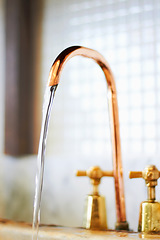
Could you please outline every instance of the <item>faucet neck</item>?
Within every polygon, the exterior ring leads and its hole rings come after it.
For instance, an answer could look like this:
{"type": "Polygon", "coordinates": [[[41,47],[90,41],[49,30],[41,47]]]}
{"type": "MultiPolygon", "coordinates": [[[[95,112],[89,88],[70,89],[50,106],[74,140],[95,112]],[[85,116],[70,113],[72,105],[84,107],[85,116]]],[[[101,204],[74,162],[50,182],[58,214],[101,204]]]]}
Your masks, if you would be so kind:
{"type": "Polygon", "coordinates": [[[111,129],[112,144],[113,158],[113,172],[115,183],[116,209],[118,226],[121,228],[121,225],[126,224],[125,200],[124,195],[123,173],[121,155],[120,133],[119,130],[119,122],[118,109],[117,96],[114,78],[111,70],[108,63],[103,56],[96,51],[91,49],[79,46],[73,46],[68,48],[61,52],[54,62],[51,68],[48,81],[48,86],[53,86],[58,84],[60,79],[60,75],[65,64],[73,57],[79,55],[93,60],[100,66],[104,73],[108,87],[109,112],[110,117],[111,129]]]}

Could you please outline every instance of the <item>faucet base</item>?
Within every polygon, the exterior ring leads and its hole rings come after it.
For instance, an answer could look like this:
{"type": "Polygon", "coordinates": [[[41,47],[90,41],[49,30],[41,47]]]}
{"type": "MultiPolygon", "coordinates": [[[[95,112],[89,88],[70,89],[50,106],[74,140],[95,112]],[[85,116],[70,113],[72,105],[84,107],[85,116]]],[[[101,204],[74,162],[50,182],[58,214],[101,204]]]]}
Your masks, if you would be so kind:
{"type": "Polygon", "coordinates": [[[115,226],[115,229],[118,230],[124,230],[128,231],[129,229],[129,225],[127,221],[123,222],[117,222],[115,226]]]}

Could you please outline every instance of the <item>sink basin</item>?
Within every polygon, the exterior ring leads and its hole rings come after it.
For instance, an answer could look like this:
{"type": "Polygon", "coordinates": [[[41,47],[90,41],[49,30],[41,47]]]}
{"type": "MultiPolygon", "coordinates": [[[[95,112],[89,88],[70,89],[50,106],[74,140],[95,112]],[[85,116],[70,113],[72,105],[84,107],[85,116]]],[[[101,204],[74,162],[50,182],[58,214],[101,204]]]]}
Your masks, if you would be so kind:
{"type": "MultiPolygon", "coordinates": [[[[160,235],[145,235],[145,236],[141,234],[130,232],[121,231],[119,232],[110,230],[108,231],[95,231],[87,230],[80,228],[72,228],[56,226],[50,225],[52,226],[41,225],[40,227],[39,236],[39,240],[43,239],[44,240],[68,240],[66,239],[75,240],[87,239],[92,240],[104,240],[117,239],[115,240],[121,239],[121,240],[125,238],[126,240],[143,239],[141,238],[148,239],[160,239],[160,235]]],[[[19,223],[7,220],[0,220],[0,240],[31,240],[32,238],[32,228],[30,224],[24,223],[19,223]]]]}

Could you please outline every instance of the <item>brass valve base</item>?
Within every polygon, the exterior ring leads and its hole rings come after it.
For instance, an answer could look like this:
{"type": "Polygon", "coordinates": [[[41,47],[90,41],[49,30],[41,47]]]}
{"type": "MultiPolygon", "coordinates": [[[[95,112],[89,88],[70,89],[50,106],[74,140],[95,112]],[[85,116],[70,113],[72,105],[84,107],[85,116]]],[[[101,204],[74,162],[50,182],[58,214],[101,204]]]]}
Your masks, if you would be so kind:
{"type": "Polygon", "coordinates": [[[102,196],[88,195],[86,199],[85,208],[85,213],[83,221],[83,227],[87,229],[98,230],[106,230],[107,228],[106,212],[105,201],[105,197],[102,196]]]}
{"type": "Polygon", "coordinates": [[[145,201],[141,203],[140,208],[139,221],[138,230],[139,232],[148,233],[160,233],[160,203],[156,202],[155,189],[156,185],[157,187],[157,181],[160,177],[160,170],[159,172],[155,165],[149,165],[141,172],[130,172],[130,178],[143,178],[145,181],[146,185],[148,189],[148,201],[145,201]]]}
{"type": "Polygon", "coordinates": [[[145,201],[141,203],[140,210],[139,222],[138,231],[140,231],[151,234],[152,233],[160,233],[160,203],[158,202],[153,202],[145,201]]]}

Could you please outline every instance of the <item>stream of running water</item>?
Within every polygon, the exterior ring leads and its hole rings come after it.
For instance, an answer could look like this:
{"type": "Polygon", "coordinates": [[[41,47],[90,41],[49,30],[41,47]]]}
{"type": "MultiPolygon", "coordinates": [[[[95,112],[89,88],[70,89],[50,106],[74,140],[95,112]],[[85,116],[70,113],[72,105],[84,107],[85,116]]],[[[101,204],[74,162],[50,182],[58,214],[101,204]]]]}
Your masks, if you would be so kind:
{"type": "Polygon", "coordinates": [[[40,221],[40,209],[42,192],[43,182],[44,169],[45,159],[45,154],[47,137],[48,129],[50,118],[53,101],[55,94],[55,90],[56,92],[57,85],[55,86],[50,87],[52,88],[47,87],[45,93],[43,107],[43,114],[41,131],[39,145],[37,161],[37,171],[35,185],[35,190],[34,207],[33,214],[32,233],[32,240],[38,240],[38,233],[40,221]]]}

